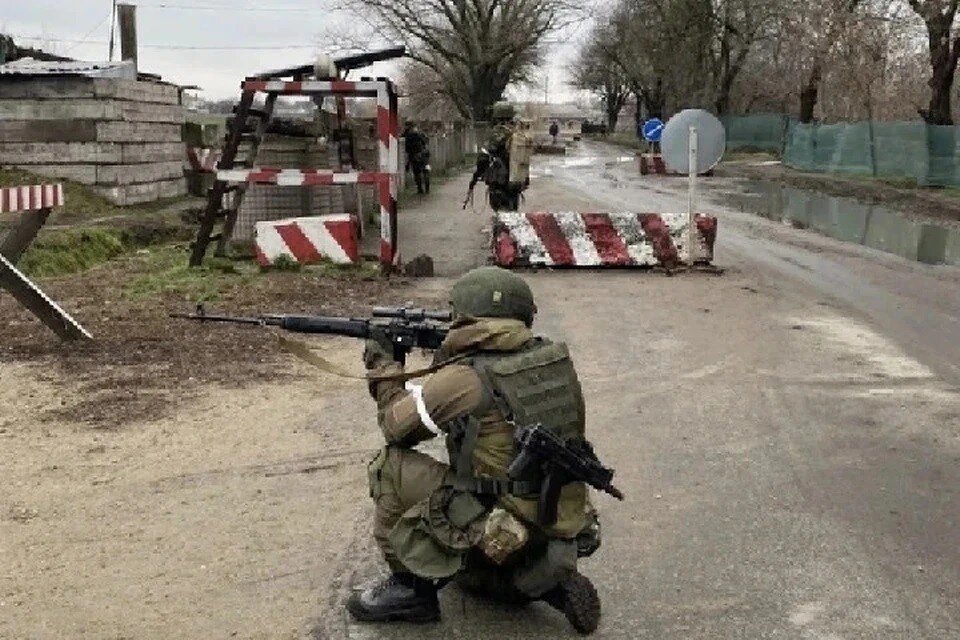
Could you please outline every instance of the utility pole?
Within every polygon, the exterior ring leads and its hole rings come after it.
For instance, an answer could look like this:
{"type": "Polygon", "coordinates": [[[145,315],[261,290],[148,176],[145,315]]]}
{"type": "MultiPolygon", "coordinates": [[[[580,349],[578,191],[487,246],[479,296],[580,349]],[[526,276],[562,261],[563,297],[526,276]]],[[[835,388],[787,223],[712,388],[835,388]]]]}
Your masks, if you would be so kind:
{"type": "Polygon", "coordinates": [[[110,32],[109,49],[108,59],[111,63],[113,61],[115,37],[117,10],[117,0],[112,0],[112,8],[110,32]]]}
{"type": "Polygon", "coordinates": [[[117,6],[121,48],[121,60],[125,61],[128,60],[133,60],[135,70],[138,70],[137,42],[136,23],[136,6],[129,4],[118,4],[117,6]]]}

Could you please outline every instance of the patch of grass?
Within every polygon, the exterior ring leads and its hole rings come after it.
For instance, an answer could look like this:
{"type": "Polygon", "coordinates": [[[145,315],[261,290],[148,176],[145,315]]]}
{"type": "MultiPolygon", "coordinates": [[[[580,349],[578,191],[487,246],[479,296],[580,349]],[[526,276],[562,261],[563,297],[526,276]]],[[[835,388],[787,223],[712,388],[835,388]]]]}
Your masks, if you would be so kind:
{"type": "Polygon", "coordinates": [[[301,271],[302,265],[294,259],[286,255],[280,255],[274,260],[270,266],[262,268],[266,271],[272,270],[284,272],[290,272],[301,271]]]}
{"type": "Polygon", "coordinates": [[[56,231],[48,232],[37,239],[24,254],[17,266],[27,274],[36,277],[46,277],[59,276],[82,271],[124,253],[127,249],[123,232],[117,229],[107,228],[89,228],[91,229],[56,231]]]}
{"type": "Polygon", "coordinates": [[[323,278],[338,279],[371,279],[380,277],[380,267],[378,261],[363,261],[358,264],[338,264],[328,261],[324,261],[319,263],[310,265],[303,266],[302,269],[305,273],[323,278]]]}
{"type": "Polygon", "coordinates": [[[202,267],[193,268],[188,265],[187,246],[177,244],[143,250],[137,253],[135,269],[141,274],[126,283],[123,289],[123,296],[136,300],[156,297],[171,293],[179,294],[192,302],[216,301],[227,288],[248,283],[257,276],[258,270],[254,262],[240,262],[214,257],[206,259],[202,267]]]}
{"type": "Polygon", "coordinates": [[[123,228],[102,226],[71,229],[55,229],[42,231],[21,258],[18,267],[28,275],[34,277],[56,277],[81,272],[126,253],[145,247],[167,242],[184,236],[189,230],[167,222],[146,220],[123,228]]]}
{"type": "Polygon", "coordinates": [[[757,162],[779,160],[780,158],[777,153],[759,150],[738,149],[734,151],[729,151],[724,154],[723,161],[728,162],[757,162]]]}

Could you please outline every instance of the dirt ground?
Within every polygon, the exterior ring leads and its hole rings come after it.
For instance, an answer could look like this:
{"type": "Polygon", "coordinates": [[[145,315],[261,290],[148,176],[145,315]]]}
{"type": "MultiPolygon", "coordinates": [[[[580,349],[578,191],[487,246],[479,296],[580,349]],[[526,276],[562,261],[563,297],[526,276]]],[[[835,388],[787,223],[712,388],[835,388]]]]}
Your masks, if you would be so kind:
{"type": "MultiPolygon", "coordinates": [[[[721,222],[717,259],[725,275],[686,274],[670,278],[647,272],[542,271],[526,273],[539,302],[538,330],[569,344],[584,383],[590,430],[600,456],[616,469],[626,503],[598,498],[604,517],[604,548],[583,567],[599,588],[605,612],[596,638],[653,639],[784,638],[835,640],[959,638],[960,559],[953,535],[960,518],[960,324],[959,269],[918,265],[737,212],[717,209],[721,222]]],[[[170,289],[147,277],[157,257],[137,254],[81,275],[42,283],[101,339],[95,345],[64,348],[0,297],[0,475],[0,638],[309,638],[530,639],[574,637],[562,617],[543,605],[509,610],[468,597],[450,586],[442,592],[443,623],[424,626],[364,626],[350,623],[341,606],[351,590],[383,571],[371,539],[365,463],[382,443],[364,384],[318,372],[279,353],[269,330],[180,324],[164,317],[208,295],[211,309],[240,312],[287,311],[361,313],[375,302],[441,304],[455,274],[485,261],[484,232],[490,221],[478,192],[476,210],[462,211],[465,175],[401,211],[401,246],[407,258],[425,252],[437,257],[439,278],[385,281],[365,273],[216,273],[199,285],[175,269],[164,271],[170,289]]],[[[667,211],[683,205],[683,187],[632,176],[611,148],[585,145],[576,158],[538,159],[526,209],[667,211]]],[[[358,372],[361,347],[354,340],[316,339],[326,358],[358,372]]]]}

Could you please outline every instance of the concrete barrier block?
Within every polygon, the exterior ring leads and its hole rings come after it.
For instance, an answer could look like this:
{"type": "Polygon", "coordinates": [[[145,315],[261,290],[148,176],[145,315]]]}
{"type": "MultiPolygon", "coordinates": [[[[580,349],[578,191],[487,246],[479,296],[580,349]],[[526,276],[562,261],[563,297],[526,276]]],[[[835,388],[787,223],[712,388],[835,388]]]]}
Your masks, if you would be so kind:
{"type": "Polygon", "coordinates": [[[107,187],[99,186],[93,187],[93,191],[117,205],[125,206],[155,201],[159,199],[184,195],[186,191],[186,184],[183,178],[143,184],[136,184],[107,187]]]}
{"type": "Polygon", "coordinates": [[[96,124],[97,135],[96,140],[100,142],[181,142],[181,125],[171,124],[139,123],[123,122],[100,122],[96,124]]]}
{"type": "Polygon", "coordinates": [[[185,145],[180,142],[170,142],[166,143],[148,143],[115,145],[121,148],[120,158],[115,162],[119,164],[130,164],[171,161],[178,160],[182,161],[185,156],[185,145]]]}
{"type": "Polygon", "coordinates": [[[96,183],[102,186],[137,184],[169,180],[183,177],[183,166],[181,161],[169,161],[165,162],[122,165],[105,165],[96,167],[96,183]]]}
{"type": "Polygon", "coordinates": [[[132,102],[112,100],[79,99],[69,100],[0,100],[0,121],[19,120],[117,120],[133,122],[146,122],[180,124],[184,122],[185,112],[182,106],[132,102]]]}
{"type": "Polygon", "coordinates": [[[98,164],[121,163],[123,155],[121,145],[111,143],[93,142],[5,142],[0,144],[0,165],[40,165],[61,163],[68,164],[79,163],[98,164]]]}

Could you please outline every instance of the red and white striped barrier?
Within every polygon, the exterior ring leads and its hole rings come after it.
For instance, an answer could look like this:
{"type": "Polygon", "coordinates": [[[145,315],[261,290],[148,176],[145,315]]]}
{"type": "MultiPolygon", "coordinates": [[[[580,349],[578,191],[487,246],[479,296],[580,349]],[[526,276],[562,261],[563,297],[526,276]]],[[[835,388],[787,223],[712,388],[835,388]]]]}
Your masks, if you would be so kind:
{"type": "Polygon", "coordinates": [[[48,209],[63,205],[64,201],[63,189],[61,184],[51,184],[47,185],[34,185],[0,188],[0,213],[13,213],[48,209]]]}
{"type": "Polygon", "coordinates": [[[269,266],[282,256],[302,264],[311,264],[326,260],[339,264],[352,264],[360,261],[359,235],[359,226],[355,217],[348,214],[333,214],[329,215],[257,222],[255,226],[255,249],[258,262],[264,266],[269,266]]]}
{"type": "Polygon", "coordinates": [[[638,155],[638,164],[641,175],[647,175],[652,174],[678,176],[681,174],[668,170],[661,154],[644,153],[638,155]]]}
{"type": "Polygon", "coordinates": [[[692,262],[688,245],[688,216],[684,214],[668,214],[548,212],[519,213],[515,212],[500,212],[496,214],[493,230],[493,250],[495,261],[499,266],[557,266],[608,267],[675,266],[681,263],[708,263],[712,261],[717,227],[717,218],[697,214],[696,219],[696,246],[692,262]]]}
{"type": "Polygon", "coordinates": [[[205,173],[215,173],[217,170],[217,165],[222,154],[222,150],[200,147],[187,147],[186,151],[189,164],[194,171],[205,173]]]}
{"type": "MultiPolygon", "coordinates": [[[[686,174],[674,171],[668,168],[661,154],[642,153],[637,155],[638,166],[641,175],[662,175],[678,177],[679,176],[685,176],[686,174]]],[[[713,176],[712,170],[701,175],[713,176]]]]}
{"type": "MultiPolygon", "coordinates": [[[[378,195],[381,207],[380,261],[385,268],[395,268],[399,266],[397,203],[399,187],[399,134],[398,97],[394,84],[385,79],[355,81],[331,80],[287,81],[279,80],[246,80],[241,86],[243,91],[255,91],[286,95],[341,95],[353,97],[375,97],[377,101],[377,130],[379,158],[379,177],[368,182],[378,185],[378,195]]],[[[295,184],[346,184],[346,177],[334,182],[323,173],[318,172],[311,177],[318,182],[301,182],[295,184]]],[[[365,174],[371,176],[378,174],[365,174]]]]}
{"type": "Polygon", "coordinates": [[[325,169],[286,169],[267,167],[260,167],[252,169],[217,170],[217,179],[230,183],[245,183],[266,184],[280,186],[302,186],[348,184],[375,184],[386,183],[389,179],[390,175],[377,172],[344,172],[325,169]]]}

